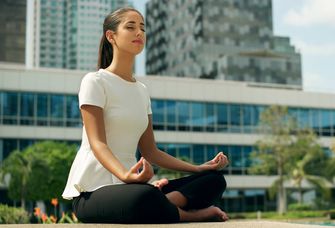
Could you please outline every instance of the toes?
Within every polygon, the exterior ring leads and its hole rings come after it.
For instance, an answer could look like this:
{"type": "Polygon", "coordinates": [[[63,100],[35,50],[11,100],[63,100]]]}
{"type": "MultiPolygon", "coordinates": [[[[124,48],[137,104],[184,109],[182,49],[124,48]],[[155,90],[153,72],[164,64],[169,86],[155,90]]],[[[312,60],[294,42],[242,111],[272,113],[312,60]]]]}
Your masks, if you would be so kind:
{"type": "Polygon", "coordinates": [[[229,219],[229,218],[227,214],[223,211],[222,212],[222,217],[224,221],[230,220],[229,219]]]}

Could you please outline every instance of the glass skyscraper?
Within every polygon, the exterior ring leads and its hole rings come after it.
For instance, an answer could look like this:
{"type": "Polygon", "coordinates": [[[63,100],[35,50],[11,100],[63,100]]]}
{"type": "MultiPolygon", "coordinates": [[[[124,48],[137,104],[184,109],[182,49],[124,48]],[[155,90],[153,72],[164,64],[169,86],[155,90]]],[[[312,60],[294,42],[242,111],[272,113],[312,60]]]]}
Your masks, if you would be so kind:
{"type": "Polygon", "coordinates": [[[92,70],[96,69],[96,65],[98,57],[99,42],[102,35],[102,24],[105,16],[112,11],[118,8],[129,4],[127,0],[73,0],[69,1],[65,0],[28,0],[28,15],[29,27],[27,39],[27,46],[29,50],[26,57],[26,62],[28,67],[41,67],[92,70]]]}
{"type": "Polygon", "coordinates": [[[146,68],[147,74],[198,78],[219,79],[264,83],[293,85],[301,88],[302,84],[301,67],[301,59],[300,55],[291,44],[288,37],[278,37],[273,34],[272,23],[272,0],[256,0],[252,1],[238,0],[193,0],[189,1],[181,0],[168,1],[164,0],[150,0],[146,6],[146,29],[147,33],[146,58],[146,68]]]}

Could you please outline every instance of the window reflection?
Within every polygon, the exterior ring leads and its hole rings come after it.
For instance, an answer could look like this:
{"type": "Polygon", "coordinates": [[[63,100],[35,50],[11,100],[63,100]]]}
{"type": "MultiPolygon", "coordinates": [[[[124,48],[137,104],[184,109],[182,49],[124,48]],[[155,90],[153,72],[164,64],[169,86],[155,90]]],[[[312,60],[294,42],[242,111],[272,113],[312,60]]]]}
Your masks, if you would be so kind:
{"type": "MultiPolygon", "coordinates": [[[[152,99],[152,110],[153,126],[154,130],[171,131],[215,132],[220,132],[243,133],[249,134],[258,133],[261,113],[268,107],[261,105],[217,103],[187,101],[179,101],[156,99],[152,99]]],[[[0,92],[0,124],[19,125],[54,126],[67,127],[81,127],[82,123],[78,103],[78,99],[76,95],[66,95],[38,93],[0,92]]],[[[299,127],[302,128],[308,127],[312,128],[317,135],[332,137],[335,133],[335,110],[325,109],[318,109],[295,107],[288,107],[289,114],[295,118],[299,127]]]]}

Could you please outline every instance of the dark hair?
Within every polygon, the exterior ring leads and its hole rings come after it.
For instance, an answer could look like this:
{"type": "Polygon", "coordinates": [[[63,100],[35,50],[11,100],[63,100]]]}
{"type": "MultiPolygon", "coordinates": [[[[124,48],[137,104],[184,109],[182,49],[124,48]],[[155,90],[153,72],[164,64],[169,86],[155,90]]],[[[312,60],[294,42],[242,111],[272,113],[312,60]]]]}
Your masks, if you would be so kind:
{"type": "Polygon", "coordinates": [[[120,8],[113,12],[107,15],[104,20],[103,27],[103,33],[101,39],[99,48],[98,61],[97,67],[98,69],[102,68],[106,68],[111,64],[113,57],[113,48],[111,44],[106,37],[106,32],[107,30],[111,30],[116,33],[118,27],[122,20],[123,16],[126,12],[133,11],[137,12],[137,13],[143,17],[141,13],[137,10],[133,8],[129,7],[123,7],[125,8],[120,8]]]}

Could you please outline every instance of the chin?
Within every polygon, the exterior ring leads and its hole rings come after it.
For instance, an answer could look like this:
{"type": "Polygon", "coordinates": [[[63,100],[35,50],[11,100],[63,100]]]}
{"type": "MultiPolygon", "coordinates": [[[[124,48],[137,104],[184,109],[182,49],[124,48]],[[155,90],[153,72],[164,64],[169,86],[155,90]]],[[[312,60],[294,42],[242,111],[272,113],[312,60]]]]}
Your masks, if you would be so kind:
{"type": "Polygon", "coordinates": [[[134,49],[133,54],[137,55],[141,53],[143,50],[143,48],[139,49],[141,50],[135,50],[134,49]]]}

